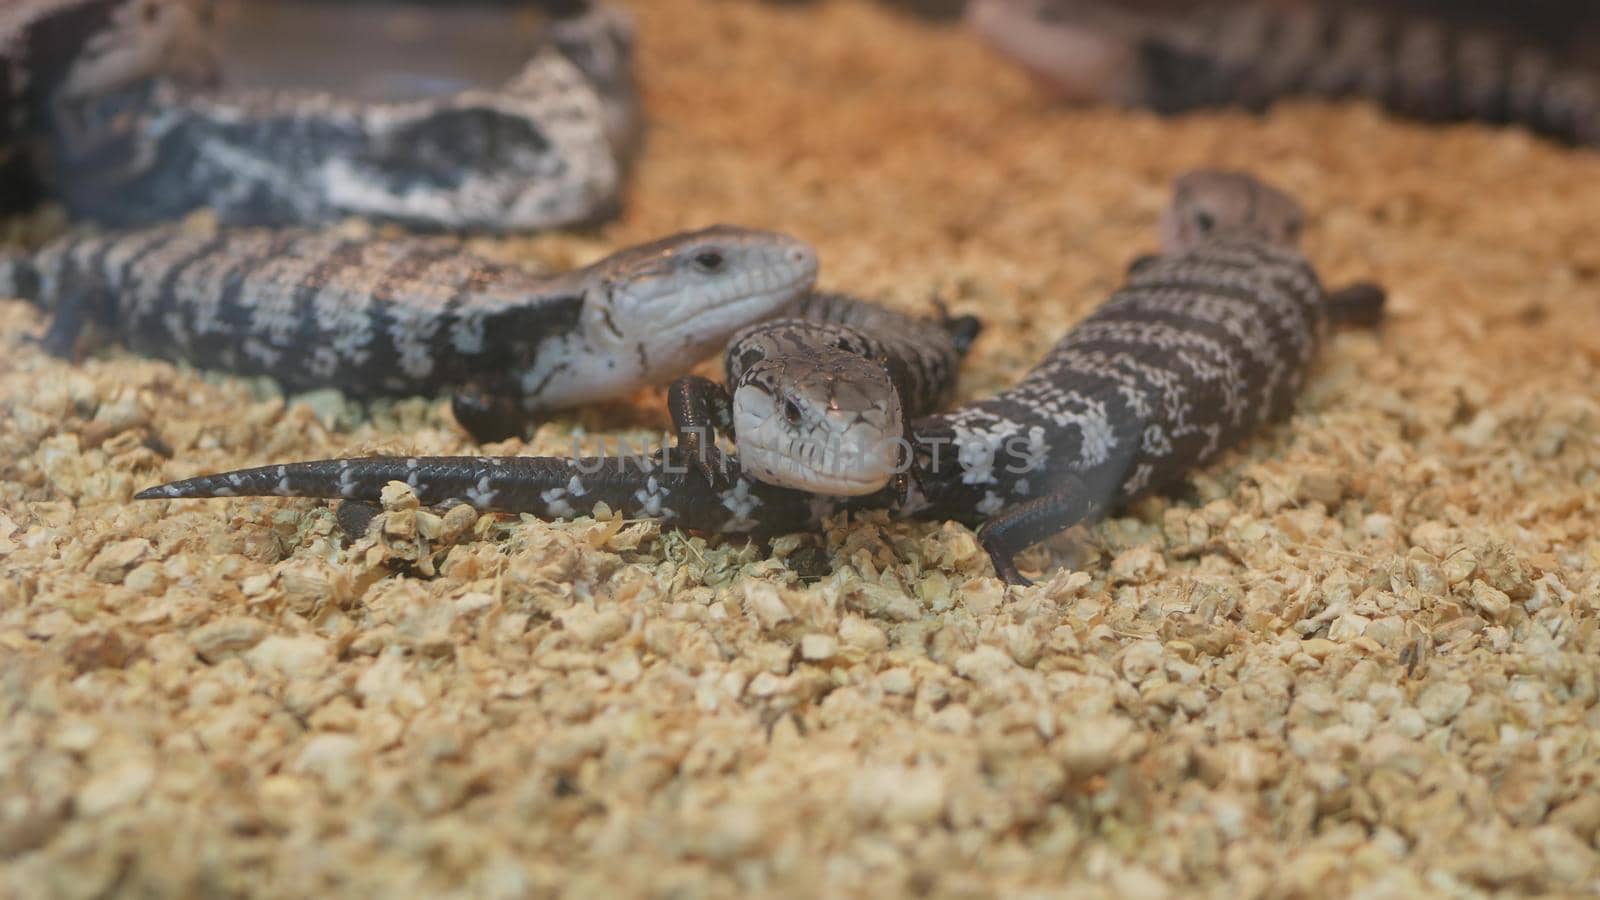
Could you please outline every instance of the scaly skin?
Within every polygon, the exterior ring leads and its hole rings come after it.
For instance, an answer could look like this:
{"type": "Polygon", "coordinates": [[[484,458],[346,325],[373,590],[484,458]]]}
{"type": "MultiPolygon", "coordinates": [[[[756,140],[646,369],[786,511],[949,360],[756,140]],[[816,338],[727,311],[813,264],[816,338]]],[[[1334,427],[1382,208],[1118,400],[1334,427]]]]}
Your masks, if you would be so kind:
{"type": "Polygon", "coordinates": [[[810,290],[818,262],[810,245],[784,235],[726,226],[685,233],[622,251],[576,271],[547,275],[477,257],[443,240],[360,240],[307,231],[222,230],[207,236],[171,226],[133,232],[61,239],[31,258],[0,265],[0,295],[42,298],[56,313],[44,344],[55,353],[71,353],[84,326],[93,324],[134,351],[240,374],[272,376],[290,390],[336,387],[355,397],[430,394],[456,388],[464,425],[481,437],[503,437],[536,412],[612,399],[680,375],[719,348],[733,331],[779,311],[810,290]]]}
{"type": "Polygon", "coordinates": [[[628,517],[655,517],[677,528],[754,535],[806,530],[838,510],[882,507],[901,517],[956,521],[976,526],[1000,576],[1013,583],[1026,583],[1012,560],[1022,549],[1076,523],[1092,521],[1128,500],[1179,480],[1266,424],[1288,414],[1313,360],[1331,312],[1351,318],[1347,305],[1368,316],[1381,307],[1382,291],[1369,287],[1329,299],[1308,262],[1295,250],[1263,238],[1262,219],[1246,216],[1243,228],[1219,229],[1215,215],[1234,175],[1216,173],[1180,191],[1175,217],[1206,233],[1184,250],[1139,261],[1125,285],[1064,337],[1015,388],[951,411],[919,418],[912,425],[920,479],[905,498],[890,490],[849,501],[770,486],[736,470],[725,486],[714,486],[675,451],[639,464],[617,459],[505,458],[370,458],[288,464],[189,479],[142,491],[139,499],[248,495],[314,496],[374,501],[389,480],[406,481],[427,504],[458,498],[482,508],[560,519],[592,512],[599,501],[628,517]]]}
{"type": "Polygon", "coordinates": [[[1323,1],[1288,3],[1259,0],[1206,0],[1177,10],[1145,11],[1111,0],[973,0],[967,19],[986,41],[1073,100],[1140,106],[1168,114],[1226,105],[1259,109],[1283,97],[1366,98],[1400,115],[1435,121],[1473,120],[1517,124],[1554,139],[1579,145],[1600,146],[1600,70],[1559,58],[1502,34],[1381,8],[1323,1]]]}

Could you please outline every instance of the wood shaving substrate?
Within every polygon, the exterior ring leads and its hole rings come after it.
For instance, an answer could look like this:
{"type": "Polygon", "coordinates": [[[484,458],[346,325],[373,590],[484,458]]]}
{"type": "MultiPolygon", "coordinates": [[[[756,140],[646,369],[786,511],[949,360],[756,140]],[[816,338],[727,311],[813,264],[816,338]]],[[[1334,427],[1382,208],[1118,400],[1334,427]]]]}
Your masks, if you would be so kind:
{"type": "Polygon", "coordinates": [[[1314,216],[1308,250],[1331,284],[1370,276],[1391,288],[1393,315],[1380,332],[1337,336],[1295,414],[1166,497],[1025,555],[1039,587],[1004,590],[966,528],[864,518],[766,549],[664,533],[654,523],[587,520],[558,524],[428,512],[397,492],[373,537],[347,542],[319,501],[251,499],[130,503],[131,492],[162,480],[238,466],[368,451],[566,453],[575,431],[641,436],[663,426],[661,395],[554,419],[529,440],[472,448],[437,401],[395,402],[362,419],[328,395],[283,402],[246,383],[108,351],[71,366],[26,343],[45,321],[30,305],[0,301],[0,891],[9,896],[1061,896],[1473,896],[1600,889],[1598,366],[1600,362],[1600,154],[1559,149],[1516,131],[1400,124],[1363,105],[1286,104],[1264,118],[1227,113],[1175,119],[1058,107],[955,28],[930,28],[870,7],[641,4],[643,76],[654,126],[625,220],[596,233],[474,244],[482,251],[561,267],[682,227],[725,221],[789,230],[820,245],[824,283],[920,310],[936,294],[989,323],[964,375],[964,399],[1007,385],[1117,284],[1129,259],[1150,248],[1170,178],[1198,164],[1250,168],[1302,197],[1314,216]]]}

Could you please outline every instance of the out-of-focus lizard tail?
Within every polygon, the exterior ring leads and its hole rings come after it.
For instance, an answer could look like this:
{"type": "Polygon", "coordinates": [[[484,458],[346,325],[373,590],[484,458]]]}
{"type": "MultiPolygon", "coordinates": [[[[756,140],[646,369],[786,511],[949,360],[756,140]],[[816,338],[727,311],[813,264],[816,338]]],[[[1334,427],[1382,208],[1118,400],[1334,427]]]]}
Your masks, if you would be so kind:
{"type": "Polygon", "coordinates": [[[966,22],[987,44],[1022,67],[1070,102],[1127,104],[1143,102],[1138,45],[1149,29],[1147,18],[1112,0],[973,0],[966,8],[966,22]]]}

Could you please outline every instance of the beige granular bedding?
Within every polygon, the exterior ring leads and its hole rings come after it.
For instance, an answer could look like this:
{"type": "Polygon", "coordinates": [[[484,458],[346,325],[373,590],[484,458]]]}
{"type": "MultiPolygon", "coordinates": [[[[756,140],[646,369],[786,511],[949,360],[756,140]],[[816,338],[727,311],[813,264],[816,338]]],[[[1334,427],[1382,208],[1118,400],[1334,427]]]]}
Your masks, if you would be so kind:
{"type": "MultiPolygon", "coordinates": [[[[956,30],[932,30],[864,5],[788,10],[734,2],[643,6],[643,70],[654,127],[625,221],[592,236],[546,236],[487,250],[563,266],[677,228],[721,220],[790,230],[820,245],[825,283],[916,308],[938,293],[990,323],[965,373],[964,397],[1014,380],[1149,247],[1169,177],[1199,163],[1252,168],[1301,196],[1315,215],[1308,248],[1331,283],[1372,275],[1392,288],[1393,317],[1381,333],[1339,335],[1294,418],[1195,478],[1193,488],[1022,558],[1034,570],[1060,558],[1078,566],[1027,590],[1003,590],[967,529],[864,521],[772,552],[685,538],[647,523],[507,521],[393,508],[382,536],[344,545],[325,506],[308,500],[127,503],[135,488],[215,468],[370,450],[469,451],[441,403],[402,402],[349,426],[333,397],[286,406],[246,385],[112,352],[70,367],[23,343],[43,320],[23,303],[0,303],[0,892],[12,896],[429,895],[950,895],[1291,896],[1590,892],[1600,887],[1600,636],[1600,403],[1600,154],[1559,150],[1518,133],[1395,124],[1365,107],[1286,106],[1264,120],[1225,114],[1169,122],[1107,111],[1060,111],[956,30]]],[[[488,452],[564,452],[574,431],[640,434],[665,422],[659,393],[628,407],[582,412],[488,452]]]]}

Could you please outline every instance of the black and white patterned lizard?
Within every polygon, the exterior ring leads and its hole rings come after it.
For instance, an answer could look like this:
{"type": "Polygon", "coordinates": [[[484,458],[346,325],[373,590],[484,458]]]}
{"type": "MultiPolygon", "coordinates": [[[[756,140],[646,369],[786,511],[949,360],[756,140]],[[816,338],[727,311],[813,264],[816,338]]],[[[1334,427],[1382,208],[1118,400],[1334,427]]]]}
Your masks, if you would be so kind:
{"type": "Polygon", "coordinates": [[[966,18],[987,42],[1073,100],[1143,107],[1167,114],[1227,105],[1258,109],[1285,97],[1368,98],[1398,114],[1434,121],[1470,120],[1517,124],[1560,141],[1600,147],[1600,68],[1560,56],[1507,34],[1368,3],[1266,0],[1209,0],[1155,9],[1113,0],[972,0],[966,18]]]}
{"type": "Polygon", "coordinates": [[[809,291],[818,270],[816,252],[803,241],[776,233],[720,225],[629,248],[572,272],[544,274],[466,253],[455,241],[426,239],[370,240],[304,230],[221,229],[209,234],[168,226],[137,231],[62,238],[32,256],[0,260],[0,295],[40,299],[55,312],[43,342],[52,353],[70,354],[89,325],[137,352],[238,374],[271,376],[289,390],[335,387],[356,398],[456,392],[456,416],[478,439],[500,439],[521,429],[530,414],[616,398],[681,375],[718,349],[737,329],[775,314],[809,291]]]}

